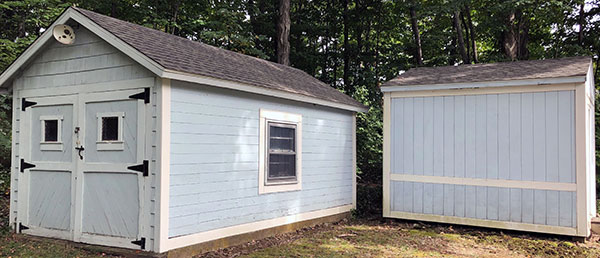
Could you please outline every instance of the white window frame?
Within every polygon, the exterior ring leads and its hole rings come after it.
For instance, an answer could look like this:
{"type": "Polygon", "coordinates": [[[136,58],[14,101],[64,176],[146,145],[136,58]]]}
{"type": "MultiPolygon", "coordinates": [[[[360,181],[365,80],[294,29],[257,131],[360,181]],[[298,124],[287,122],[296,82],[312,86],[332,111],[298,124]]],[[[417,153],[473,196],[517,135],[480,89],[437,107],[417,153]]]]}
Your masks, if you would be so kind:
{"type": "Polygon", "coordinates": [[[98,151],[113,151],[124,150],[123,133],[123,126],[125,114],[124,112],[105,112],[103,113],[97,113],[97,137],[96,146],[98,151]],[[102,140],[102,119],[106,117],[118,117],[118,139],[115,141],[108,141],[102,140]]]}
{"type": "Polygon", "coordinates": [[[64,119],[62,115],[49,115],[47,116],[40,116],[41,129],[40,148],[41,151],[64,151],[64,146],[62,140],[62,123],[64,119]],[[49,142],[45,140],[45,121],[49,121],[52,120],[57,120],[57,142],[49,142]]]}
{"type": "Polygon", "coordinates": [[[298,114],[294,114],[270,110],[260,109],[259,130],[259,183],[259,194],[273,193],[278,192],[297,191],[302,189],[302,116],[298,114]],[[296,181],[289,181],[273,183],[267,183],[268,159],[268,124],[269,122],[295,125],[296,139],[295,138],[296,166],[296,181]]]}

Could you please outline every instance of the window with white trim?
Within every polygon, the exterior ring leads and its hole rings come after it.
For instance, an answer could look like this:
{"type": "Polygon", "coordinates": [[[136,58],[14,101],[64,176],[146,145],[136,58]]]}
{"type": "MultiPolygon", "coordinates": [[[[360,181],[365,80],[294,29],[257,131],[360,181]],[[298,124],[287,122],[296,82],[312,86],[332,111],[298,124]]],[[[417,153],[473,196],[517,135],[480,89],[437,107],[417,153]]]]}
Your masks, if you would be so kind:
{"type": "Polygon", "coordinates": [[[40,116],[41,128],[41,135],[40,150],[45,151],[63,151],[62,136],[62,126],[63,116],[40,116]]]}
{"type": "Polygon", "coordinates": [[[118,150],[124,150],[123,135],[123,120],[125,116],[125,112],[109,112],[105,113],[97,113],[97,150],[101,151],[118,150]]]}
{"type": "Polygon", "coordinates": [[[260,109],[260,158],[259,193],[265,193],[301,190],[301,115],[265,110],[260,109]]]}

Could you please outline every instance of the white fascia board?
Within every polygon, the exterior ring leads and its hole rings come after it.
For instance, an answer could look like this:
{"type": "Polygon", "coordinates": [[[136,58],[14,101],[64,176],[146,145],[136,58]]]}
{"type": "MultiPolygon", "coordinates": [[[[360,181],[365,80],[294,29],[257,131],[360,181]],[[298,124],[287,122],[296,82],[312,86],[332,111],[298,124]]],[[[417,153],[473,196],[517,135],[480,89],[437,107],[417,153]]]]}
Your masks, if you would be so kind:
{"type": "Polygon", "coordinates": [[[165,70],[161,77],[170,79],[195,83],[235,90],[252,93],[269,96],[291,100],[313,104],[357,112],[366,112],[368,109],[345,104],[338,103],[307,96],[276,90],[268,89],[261,87],[235,82],[224,80],[198,75],[169,70],[165,70]]]}
{"type": "Polygon", "coordinates": [[[565,77],[551,78],[537,79],[517,80],[497,81],[479,82],[459,83],[418,85],[396,86],[391,86],[381,87],[381,92],[395,92],[410,91],[433,90],[460,89],[482,88],[493,87],[506,87],[517,86],[540,85],[546,85],[570,83],[581,83],[586,81],[586,76],[575,76],[573,77],[565,77]]]}
{"type": "Polygon", "coordinates": [[[71,18],[107,42],[111,45],[119,50],[152,72],[156,75],[159,75],[163,72],[164,68],[159,64],[120,39],[77,11],[73,9],[69,9],[70,15],[70,19],[71,18]]]}
{"type": "Polygon", "coordinates": [[[121,40],[111,33],[101,27],[77,11],[71,8],[69,8],[58,18],[56,20],[48,29],[17,58],[0,76],[0,88],[8,88],[4,85],[15,75],[49,40],[53,40],[52,29],[55,25],[66,23],[69,19],[72,19],[116,48],[155,74],[160,75],[164,69],[157,63],[141,53],[131,46],[121,40]]]}

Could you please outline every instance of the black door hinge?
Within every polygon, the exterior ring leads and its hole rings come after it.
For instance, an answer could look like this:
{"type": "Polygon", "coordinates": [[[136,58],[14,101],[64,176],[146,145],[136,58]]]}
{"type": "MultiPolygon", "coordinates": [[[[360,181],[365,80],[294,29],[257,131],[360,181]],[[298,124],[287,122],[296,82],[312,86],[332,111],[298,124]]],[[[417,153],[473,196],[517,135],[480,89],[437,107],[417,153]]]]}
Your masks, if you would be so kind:
{"type": "Polygon", "coordinates": [[[25,162],[24,159],[21,159],[20,164],[20,172],[24,172],[25,169],[27,169],[36,167],[36,165],[29,163],[25,162]]]}
{"type": "Polygon", "coordinates": [[[145,249],[145,243],[146,241],[144,237],[143,236],[140,240],[136,240],[131,242],[133,244],[138,245],[142,248],[140,249],[145,249]]]}
{"type": "Polygon", "coordinates": [[[145,88],[143,92],[135,94],[129,96],[129,98],[134,99],[143,99],[145,104],[151,103],[150,102],[150,88],[145,88]]]}
{"type": "Polygon", "coordinates": [[[142,164],[126,167],[130,170],[139,171],[137,172],[142,172],[142,173],[144,177],[148,176],[149,165],[149,161],[148,160],[144,160],[142,164]]]}
{"type": "Polygon", "coordinates": [[[29,107],[37,104],[37,102],[34,102],[28,101],[24,98],[22,98],[21,108],[23,112],[24,111],[25,111],[27,107],[29,107]]]}
{"type": "Polygon", "coordinates": [[[26,230],[30,228],[26,226],[25,226],[21,223],[19,221],[19,227],[18,225],[19,233],[23,231],[24,230],[26,230]]]}

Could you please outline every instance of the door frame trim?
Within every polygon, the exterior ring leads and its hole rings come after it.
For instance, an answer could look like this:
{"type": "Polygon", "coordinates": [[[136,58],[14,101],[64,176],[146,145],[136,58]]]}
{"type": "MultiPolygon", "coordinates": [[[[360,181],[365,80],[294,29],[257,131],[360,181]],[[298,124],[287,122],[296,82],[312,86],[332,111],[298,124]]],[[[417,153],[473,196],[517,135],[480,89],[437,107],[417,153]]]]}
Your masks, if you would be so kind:
{"type": "MultiPolygon", "coordinates": [[[[73,126],[77,125],[81,127],[82,121],[78,121],[80,116],[79,105],[85,101],[80,100],[82,95],[115,93],[127,92],[122,94],[122,100],[130,100],[127,94],[131,90],[141,90],[150,87],[152,92],[155,82],[155,77],[148,78],[92,84],[65,86],[57,88],[31,89],[15,90],[15,103],[17,98],[56,99],[72,99],[71,102],[58,104],[73,103],[73,126]]],[[[115,246],[140,250],[138,245],[132,244],[130,239],[89,234],[81,232],[81,223],[75,226],[75,202],[77,194],[83,194],[82,189],[76,189],[78,184],[75,178],[78,173],[77,160],[80,160],[74,150],[72,154],[74,168],[71,173],[71,203],[71,222],[69,231],[55,230],[33,227],[22,233],[34,235],[60,238],[72,241],[115,246]],[[75,237],[75,230],[79,230],[79,237],[75,237]]],[[[152,109],[155,105],[152,98],[150,104],[145,104],[143,100],[138,100],[138,137],[138,145],[137,160],[151,160],[151,135],[152,109]]],[[[150,214],[146,214],[147,208],[151,201],[150,191],[151,185],[150,177],[144,177],[140,175],[139,190],[140,212],[137,241],[141,237],[148,239],[153,238],[150,226],[150,214]]],[[[24,185],[29,182],[29,177],[17,171],[13,173],[18,180],[16,210],[15,225],[28,221],[27,211],[28,203],[29,187],[24,185]]],[[[20,116],[19,131],[19,141],[18,158],[30,159],[30,138],[29,125],[31,121],[31,108],[23,112],[19,109],[20,116]]],[[[75,147],[76,135],[72,134],[73,146],[65,146],[65,148],[75,147]]],[[[145,250],[151,250],[151,246],[147,244],[145,250]]],[[[35,106],[44,105],[43,101],[35,106]]]]}

